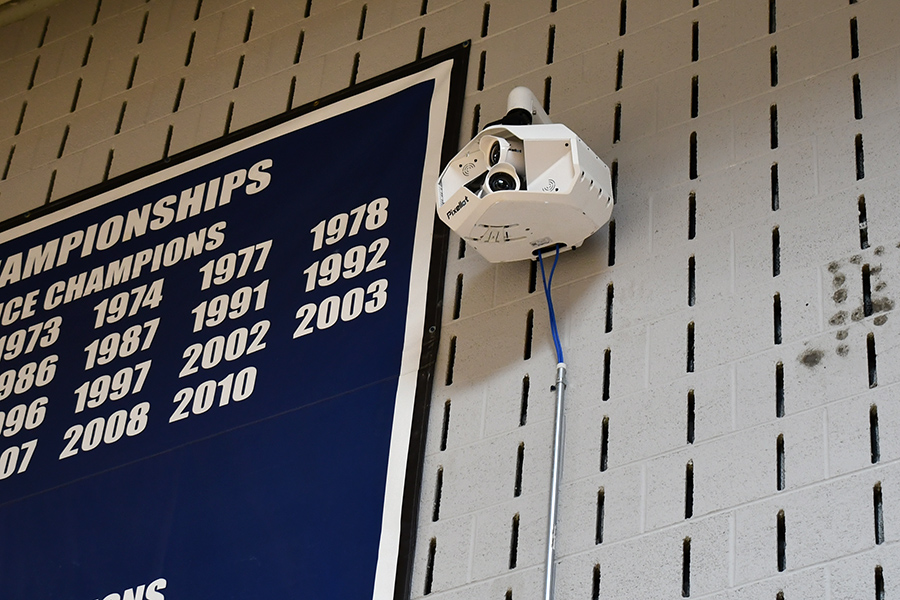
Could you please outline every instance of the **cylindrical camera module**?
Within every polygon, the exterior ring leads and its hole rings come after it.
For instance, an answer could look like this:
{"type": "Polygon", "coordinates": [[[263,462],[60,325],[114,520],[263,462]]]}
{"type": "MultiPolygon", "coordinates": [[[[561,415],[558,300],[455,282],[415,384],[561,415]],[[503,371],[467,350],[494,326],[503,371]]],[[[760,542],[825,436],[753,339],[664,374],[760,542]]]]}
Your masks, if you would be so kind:
{"type": "Polygon", "coordinates": [[[501,146],[499,141],[494,141],[490,151],[489,158],[489,165],[493,166],[500,162],[501,154],[501,146]]]}
{"type": "Polygon", "coordinates": [[[484,193],[487,194],[494,192],[513,191],[520,189],[520,182],[514,166],[508,163],[499,163],[490,169],[485,179],[483,186],[484,193]]]}

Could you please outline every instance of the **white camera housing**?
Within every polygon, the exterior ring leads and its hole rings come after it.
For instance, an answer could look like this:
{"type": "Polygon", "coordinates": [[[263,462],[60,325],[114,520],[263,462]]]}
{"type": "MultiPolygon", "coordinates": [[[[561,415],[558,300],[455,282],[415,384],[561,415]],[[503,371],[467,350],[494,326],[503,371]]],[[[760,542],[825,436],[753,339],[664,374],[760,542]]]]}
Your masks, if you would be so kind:
{"type": "Polygon", "coordinates": [[[539,253],[576,248],[608,221],[613,208],[612,187],[609,169],[580,138],[564,125],[551,123],[528,88],[517,88],[510,93],[508,117],[524,108],[538,124],[526,125],[490,125],[469,142],[446,167],[437,182],[437,210],[440,219],[464,239],[490,262],[505,262],[536,258],[539,253]]]}

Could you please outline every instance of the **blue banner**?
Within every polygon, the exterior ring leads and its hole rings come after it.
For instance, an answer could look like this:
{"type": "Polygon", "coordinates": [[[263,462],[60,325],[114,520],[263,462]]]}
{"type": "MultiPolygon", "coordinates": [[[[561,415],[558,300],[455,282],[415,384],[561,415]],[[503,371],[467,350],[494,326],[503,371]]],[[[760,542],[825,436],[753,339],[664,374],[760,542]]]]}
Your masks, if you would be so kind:
{"type": "Polygon", "coordinates": [[[447,85],[432,73],[362,94],[120,187],[2,234],[0,265],[0,596],[10,599],[145,600],[216,598],[287,598],[336,599],[391,597],[393,587],[376,586],[376,575],[394,577],[398,532],[393,529],[398,484],[403,489],[411,401],[404,385],[418,367],[431,229],[431,168],[442,137],[447,85]]]}

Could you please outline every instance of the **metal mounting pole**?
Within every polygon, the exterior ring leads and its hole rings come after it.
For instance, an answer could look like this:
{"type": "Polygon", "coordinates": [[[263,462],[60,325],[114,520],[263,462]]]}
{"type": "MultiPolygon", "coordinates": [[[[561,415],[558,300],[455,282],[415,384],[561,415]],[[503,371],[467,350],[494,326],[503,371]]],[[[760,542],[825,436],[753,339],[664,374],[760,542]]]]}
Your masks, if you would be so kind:
{"type": "Polygon", "coordinates": [[[556,554],[557,513],[558,507],[559,484],[562,470],[564,441],[564,407],[566,384],[566,364],[561,362],[557,366],[557,372],[555,389],[557,394],[554,423],[553,457],[548,516],[544,600],[553,600],[555,596],[556,554]]]}

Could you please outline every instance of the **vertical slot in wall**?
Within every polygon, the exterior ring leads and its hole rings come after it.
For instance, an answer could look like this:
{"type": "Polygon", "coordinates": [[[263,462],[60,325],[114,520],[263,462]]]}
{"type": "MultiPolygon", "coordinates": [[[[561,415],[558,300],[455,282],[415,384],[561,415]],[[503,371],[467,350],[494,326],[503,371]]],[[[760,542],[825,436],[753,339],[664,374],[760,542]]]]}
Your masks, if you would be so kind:
{"type": "Polygon", "coordinates": [[[517,565],[519,534],[520,515],[517,512],[512,519],[510,539],[509,564],[509,570],[515,569],[517,565]]]}
{"type": "Polygon", "coordinates": [[[686,440],[688,444],[693,444],[695,439],[695,394],[693,388],[687,392],[687,407],[686,440]]]}
{"type": "Polygon", "coordinates": [[[595,545],[603,544],[605,509],[605,490],[602,486],[598,491],[597,496],[596,521],[595,524],[595,545]]]}
{"type": "Polygon", "coordinates": [[[515,475],[514,486],[514,497],[519,497],[522,493],[522,485],[524,461],[525,449],[525,445],[522,441],[517,448],[517,455],[515,475]]]}
{"type": "Polygon", "coordinates": [[[601,431],[600,454],[600,471],[602,472],[607,470],[608,466],[608,456],[609,434],[609,416],[604,416],[602,420],[601,431]]]}
{"type": "Polygon", "coordinates": [[[520,427],[526,425],[527,420],[530,386],[530,378],[527,374],[523,377],[522,386],[520,408],[519,425],[520,427]]]}
{"type": "Polygon", "coordinates": [[[785,489],[785,454],[784,435],[779,433],[776,440],[776,488],[779,492],[785,489]]]}
{"type": "Polygon", "coordinates": [[[870,455],[872,464],[878,463],[880,460],[880,437],[878,411],[876,404],[871,404],[869,411],[870,447],[870,455]]]}
{"type": "Polygon", "coordinates": [[[776,525],[777,545],[777,568],[778,572],[783,572],[786,568],[786,532],[785,513],[783,509],[777,513],[776,525]]]}
{"type": "Polygon", "coordinates": [[[881,482],[877,482],[873,488],[874,526],[875,545],[879,545],[884,543],[884,514],[882,488],[881,482]]]}

